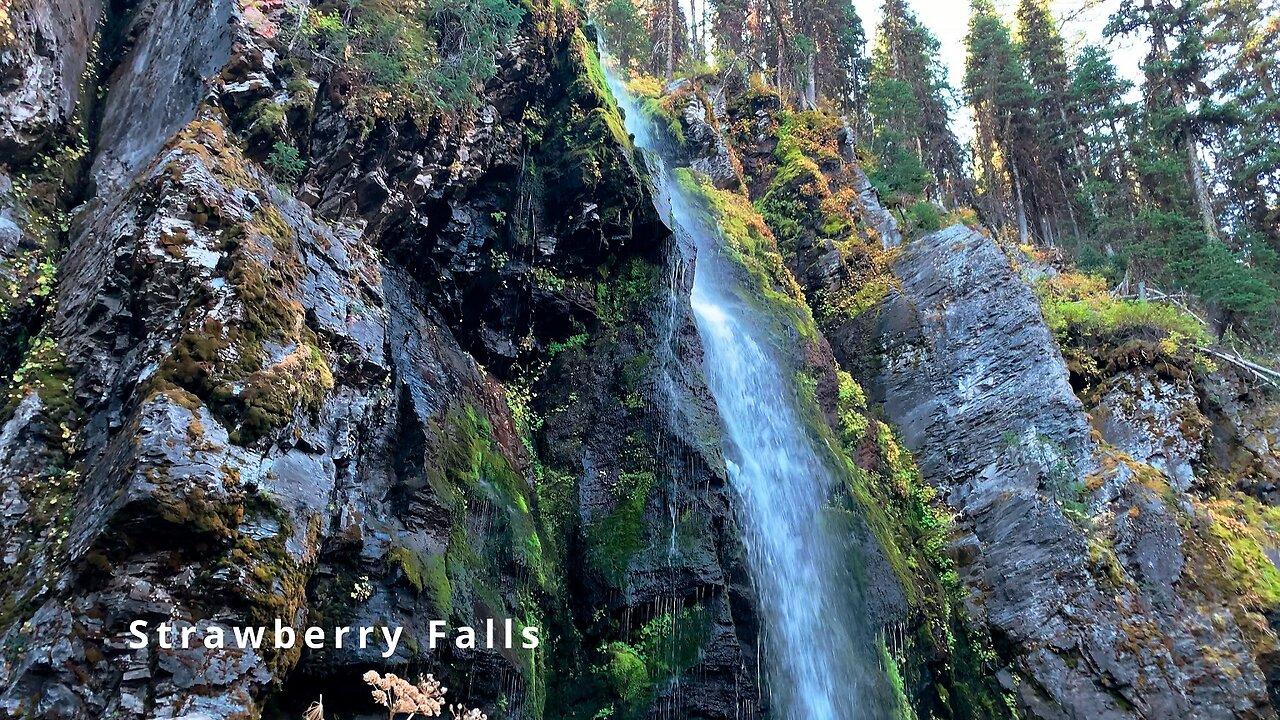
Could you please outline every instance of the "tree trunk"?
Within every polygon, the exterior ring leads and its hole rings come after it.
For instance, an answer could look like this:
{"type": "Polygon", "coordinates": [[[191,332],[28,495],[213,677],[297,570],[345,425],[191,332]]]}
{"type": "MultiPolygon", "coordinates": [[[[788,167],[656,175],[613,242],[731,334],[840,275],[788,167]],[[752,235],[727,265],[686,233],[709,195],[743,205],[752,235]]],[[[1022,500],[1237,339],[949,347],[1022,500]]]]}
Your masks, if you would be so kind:
{"type": "Polygon", "coordinates": [[[674,79],[674,73],[675,51],[674,47],[675,37],[675,25],[677,14],[678,0],[671,0],[667,8],[667,21],[665,30],[666,38],[666,57],[665,78],[668,84],[674,79]]]}
{"type": "Polygon", "coordinates": [[[1028,231],[1028,224],[1024,202],[1021,178],[1016,163],[1011,163],[1010,165],[1014,178],[1016,201],[1016,208],[1019,231],[1020,243],[1024,245],[1029,244],[1028,231]]]}
{"type": "Polygon", "coordinates": [[[1205,231],[1212,239],[1219,239],[1219,233],[1210,195],[1200,164],[1198,142],[1188,129],[1184,134],[1189,167],[1196,203],[1199,210],[1205,231]]]}
{"type": "MultiPolygon", "coordinates": [[[[1058,177],[1062,191],[1070,222],[1072,226],[1073,233],[1078,240],[1081,237],[1080,228],[1075,215],[1073,206],[1074,202],[1070,195],[1066,185],[1064,175],[1061,164],[1058,163],[1057,170],[1058,177]]],[[[1092,196],[1090,200],[1092,204],[1092,196]]],[[[1096,211],[1096,205],[1094,209],[1096,211]]]]}
{"type": "Polygon", "coordinates": [[[807,57],[807,77],[805,99],[807,109],[813,110],[817,108],[816,71],[816,53],[811,51],[807,57]]]}

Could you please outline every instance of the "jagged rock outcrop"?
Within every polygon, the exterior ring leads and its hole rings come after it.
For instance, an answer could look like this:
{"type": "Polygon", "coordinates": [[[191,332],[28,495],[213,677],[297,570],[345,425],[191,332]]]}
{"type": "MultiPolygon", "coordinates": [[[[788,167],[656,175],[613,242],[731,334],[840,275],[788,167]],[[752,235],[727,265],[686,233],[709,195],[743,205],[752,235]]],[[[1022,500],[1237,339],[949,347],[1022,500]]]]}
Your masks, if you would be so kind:
{"type": "Polygon", "coordinates": [[[1265,664],[1275,635],[1258,636],[1258,616],[1238,608],[1231,586],[1214,582],[1216,558],[1203,555],[1208,519],[1178,494],[1189,486],[1205,428],[1192,390],[1142,374],[1118,376],[1103,389],[1095,416],[1105,446],[1092,439],[1090,422],[1069,381],[1070,374],[1032,294],[999,246],[985,234],[957,226],[908,243],[892,266],[901,291],[890,294],[878,311],[881,370],[872,383],[930,481],[943,488],[965,534],[956,541],[974,620],[987,624],[1020,681],[1010,683],[1022,706],[1033,717],[1273,717],[1265,664]]]}
{"type": "Polygon", "coordinates": [[[6,184],[0,228],[5,274],[22,301],[0,311],[13,378],[0,429],[0,643],[0,717],[295,717],[322,691],[330,711],[347,716],[369,709],[360,674],[371,668],[443,673],[456,698],[516,719],[558,714],[567,704],[640,715],[660,707],[684,717],[725,718],[756,710],[753,607],[718,457],[685,430],[709,436],[712,413],[688,360],[698,353],[686,302],[667,299],[666,242],[633,151],[602,85],[578,16],[566,6],[534,2],[472,114],[361,119],[345,103],[352,78],[308,72],[278,35],[283,5],[149,0],[108,22],[101,79],[85,70],[96,5],[68,6],[62,26],[37,13],[22,82],[4,89],[45,103],[6,105],[4,169],[36,177],[27,161],[56,147],[81,85],[101,99],[88,157],[68,160],[37,180],[52,187],[50,206],[80,206],[72,219],[36,225],[29,204],[6,184]],[[275,618],[296,625],[390,625],[404,630],[391,658],[371,649],[130,649],[126,626],[135,619],[195,628],[271,625],[275,618]],[[470,625],[508,617],[543,628],[539,652],[428,647],[430,619],[470,625]],[[651,623],[655,643],[681,633],[682,661],[655,671],[641,693],[609,665],[651,623]],[[671,384],[659,372],[683,372],[684,393],[703,406],[679,424],[659,408],[671,384]],[[306,149],[296,183],[262,162],[281,137],[306,149]]]}
{"type": "Polygon", "coordinates": [[[93,53],[93,41],[101,7],[97,0],[53,0],[49,2],[19,2],[8,4],[0,21],[0,157],[13,164],[30,160],[68,127],[80,101],[82,86],[93,53]]]}
{"type": "Polygon", "coordinates": [[[1140,369],[1114,376],[1102,388],[1092,413],[1093,422],[1105,442],[1126,453],[1135,461],[1152,466],[1165,475],[1177,490],[1186,492],[1195,481],[1195,468],[1202,463],[1210,423],[1200,409],[1199,393],[1189,378],[1165,378],[1154,370],[1140,369]]]}

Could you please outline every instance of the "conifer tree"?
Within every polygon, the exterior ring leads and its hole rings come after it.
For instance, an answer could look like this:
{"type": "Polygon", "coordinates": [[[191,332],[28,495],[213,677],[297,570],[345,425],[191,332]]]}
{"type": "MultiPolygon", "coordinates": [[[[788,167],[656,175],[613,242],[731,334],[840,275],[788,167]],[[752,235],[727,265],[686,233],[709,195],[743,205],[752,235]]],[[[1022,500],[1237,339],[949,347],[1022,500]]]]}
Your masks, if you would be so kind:
{"type": "Polygon", "coordinates": [[[593,8],[593,15],[599,22],[605,34],[610,52],[624,68],[642,67],[647,68],[651,66],[653,45],[645,29],[646,21],[639,8],[633,0],[600,0],[593,8]]]}
{"type": "Polygon", "coordinates": [[[1223,189],[1221,205],[1225,223],[1236,237],[1235,244],[1248,251],[1252,257],[1278,271],[1275,255],[1280,254],[1280,3],[1275,0],[1215,0],[1204,7],[1207,20],[1206,47],[1213,70],[1217,118],[1211,137],[1216,156],[1216,184],[1223,189]]]}
{"type": "Polygon", "coordinates": [[[1069,91],[1070,102],[1079,114],[1079,126],[1085,151],[1084,165],[1087,170],[1084,192],[1094,203],[1094,215],[1078,248],[1088,265],[1097,267],[1107,258],[1115,258],[1122,249],[1121,244],[1136,235],[1136,216],[1139,200],[1130,153],[1130,131],[1137,110],[1126,98],[1133,85],[1119,74],[1106,49],[1091,45],[1083,48],[1074,63],[1069,91]]]}
{"type": "Polygon", "coordinates": [[[996,13],[991,0],[973,0],[967,43],[968,52],[964,85],[968,101],[974,110],[976,127],[975,156],[984,217],[992,224],[1003,226],[1011,215],[1016,220],[1020,242],[1027,243],[1031,238],[1030,220],[1035,217],[1042,224],[1038,237],[1045,240],[1048,220],[1039,194],[1045,185],[1041,180],[1036,119],[1033,114],[1036,97],[1023,69],[1008,27],[996,13]]]}
{"type": "Polygon", "coordinates": [[[1205,41],[1207,18],[1201,0],[1125,0],[1108,24],[1108,34],[1146,34],[1151,46],[1146,60],[1142,121],[1135,136],[1134,151],[1146,203],[1139,215],[1140,240],[1131,249],[1130,268],[1135,268],[1141,276],[1156,275],[1194,292],[1211,305],[1222,331],[1241,316],[1259,312],[1274,303],[1275,293],[1239,248],[1229,247],[1222,235],[1201,152],[1201,139],[1212,124],[1221,121],[1207,82],[1209,57],[1205,41]]]}
{"type": "Polygon", "coordinates": [[[1018,42],[1024,66],[1036,97],[1035,108],[1038,116],[1037,141],[1042,151],[1041,162],[1046,165],[1043,174],[1050,185],[1039,189],[1039,195],[1053,204],[1056,235],[1064,236],[1063,217],[1065,213],[1072,234],[1078,239],[1084,229],[1077,217],[1077,203],[1096,216],[1099,210],[1096,200],[1085,191],[1089,171],[1084,142],[1080,129],[1080,117],[1069,92],[1071,77],[1064,41],[1046,0],[1020,0],[1017,11],[1018,42]]]}
{"type": "Polygon", "coordinates": [[[952,205],[967,201],[967,192],[959,143],[950,128],[951,94],[939,56],[939,43],[902,0],[885,0],[872,59],[868,85],[871,148],[880,158],[880,166],[874,175],[884,182],[912,178],[910,186],[894,185],[891,190],[915,194],[909,187],[916,187],[921,179],[916,166],[922,166],[931,176],[918,191],[930,198],[952,205]]]}

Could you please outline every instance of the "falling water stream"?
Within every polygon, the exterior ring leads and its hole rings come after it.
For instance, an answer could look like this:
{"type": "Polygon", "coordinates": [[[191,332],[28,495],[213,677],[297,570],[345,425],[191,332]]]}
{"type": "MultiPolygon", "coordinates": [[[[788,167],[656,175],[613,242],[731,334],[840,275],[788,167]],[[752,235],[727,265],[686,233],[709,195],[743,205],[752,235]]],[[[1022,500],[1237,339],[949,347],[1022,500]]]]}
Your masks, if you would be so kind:
{"type": "Polygon", "coordinates": [[[736,266],[723,252],[723,234],[702,209],[702,201],[678,184],[645,117],[622,84],[607,72],[610,84],[625,113],[627,129],[649,157],[657,207],[687,252],[695,253],[691,303],[703,348],[703,372],[721,417],[724,455],[730,481],[739,498],[739,515],[763,618],[772,717],[794,720],[844,720],[885,717],[884,681],[865,615],[859,605],[849,533],[837,531],[827,519],[827,504],[839,485],[827,450],[810,433],[797,404],[794,377],[786,373],[776,358],[804,356],[798,340],[777,332],[736,266]]]}

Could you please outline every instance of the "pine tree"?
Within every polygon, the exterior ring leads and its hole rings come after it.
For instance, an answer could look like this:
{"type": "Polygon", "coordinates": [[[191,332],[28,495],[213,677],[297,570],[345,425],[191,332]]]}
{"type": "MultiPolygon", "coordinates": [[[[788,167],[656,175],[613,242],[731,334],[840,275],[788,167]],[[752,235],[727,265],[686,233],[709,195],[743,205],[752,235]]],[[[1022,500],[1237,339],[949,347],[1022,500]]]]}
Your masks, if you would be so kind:
{"type": "Polygon", "coordinates": [[[639,9],[633,0],[602,0],[593,7],[593,15],[599,22],[605,34],[610,52],[624,68],[651,67],[653,43],[645,31],[646,22],[639,9]]]}
{"type": "MultiPolygon", "coordinates": [[[[876,174],[882,178],[920,178],[914,167],[918,164],[926,169],[932,177],[919,191],[933,199],[953,205],[968,201],[960,146],[949,125],[952,91],[945,78],[945,70],[939,61],[939,42],[919,21],[903,0],[885,0],[868,82],[871,148],[880,158],[881,165],[876,174]]],[[[892,187],[896,191],[916,193],[903,187],[892,187]]]]}
{"type": "Polygon", "coordinates": [[[1192,190],[1192,199],[1206,235],[1217,238],[1219,230],[1202,163],[1196,117],[1189,107],[1192,89],[1203,97],[1208,93],[1204,83],[1205,59],[1203,35],[1204,21],[1199,0],[1142,0],[1139,6],[1133,0],[1123,0],[1120,8],[1107,24],[1108,35],[1147,33],[1151,47],[1144,68],[1146,79],[1144,87],[1146,138],[1152,162],[1148,182],[1152,190],[1170,206],[1179,202],[1178,179],[1172,176],[1164,159],[1172,154],[1183,159],[1180,175],[1192,190]]]}
{"type": "Polygon", "coordinates": [[[983,198],[980,208],[988,221],[998,226],[1004,226],[1011,214],[1016,219],[1020,241],[1026,243],[1031,240],[1030,218],[1041,220],[1040,238],[1047,236],[1047,215],[1040,197],[1044,184],[1038,159],[1042,154],[1038,146],[1037,125],[1033,112],[1036,98],[1031,85],[1027,79],[1008,27],[996,13],[991,0],[973,0],[967,44],[968,53],[964,86],[969,104],[973,107],[976,125],[975,164],[978,168],[979,191],[983,198]]]}
{"type": "Polygon", "coordinates": [[[795,46],[804,61],[804,81],[803,105],[812,108],[817,107],[819,97],[827,99],[843,112],[858,112],[866,74],[865,49],[865,36],[861,20],[850,0],[791,0],[791,14],[796,24],[795,46]]]}
{"type": "Polygon", "coordinates": [[[1207,83],[1209,57],[1205,40],[1207,20],[1201,0],[1141,0],[1125,0],[1108,24],[1108,34],[1147,34],[1151,47],[1145,63],[1144,104],[1140,125],[1134,139],[1134,154],[1146,201],[1138,217],[1139,240],[1131,250],[1130,266],[1142,276],[1155,275],[1194,292],[1208,302],[1222,331],[1242,317],[1273,305],[1276,295],[1239,251],[1228,247],[1222,235],[1201,152],[1201,140],[1210,126],[1221,120],[1207,83]]]}
{"type": "Polygon", "coordinates": [[[1083,137],[1080,131],[1080,116],[1070,94],[1071,75],[1064,42],[1046,0],[1020,0],[1017,10],[1018,40],[1022,58],[1029,80],[1036,95],[1036,111],[1038,116],[1037,141],[1044,153],[1040,161],[1047,165],[1044,174],[1050,185],[1039,189],[1041,194],[1054,208],[1055,235],[1065,235],[1062,214],[1066,215],[1071,232],[1078,240],[1082,233],[1082,226],[1077,217],[1077,204],[1083,203],[1083,208],[1095,215],[1100,211],[1096,200],[1085,191],[1089,168],[1083,137]]]}
{"type": "Polygon", "coordinates": [[[688,21],[678,0],[655,0],[648,21],[648,29],[653,49],[648,69],[650,73],[665,78],[668,82],[675,77],[675,71],[689,54],[688,21]]]}
{"type": "Polygon", "coordinates": [[[1123,242],[1136,236],[1136,216],[1139,200],[1130,153],[1130,131],[1137,109],[1125,99],[1132,87],[1131,83],[1120,76],[1106,49],[1096,46],[1085,46],[1074,63],[1069,91],[1070,102],[1079,114],[1079,126],[1086,155],[1084,165],[1090,169],[1083,192],[1095,202],[1094,216],[1079,247],[1081,262],[1092,267],[1100,266],[1107,258],[1124,259],[1117,256],[1123,242]]]}
{"type": "MultiPolygon", "coordinates": [[[[1225,224],[1232,229],[1236,244],[1253,256],[1280,254],[1280,3],[1275,0],[1215,0],[1204,7],[1209,26],[1205,39],[1213,69],[1217,119],[1212,135],[1217,162],[1216,183],[1225,190],[1222,202],[1225,224]]],[[[1271,256],[1267,260],[1277,271],[1271,256]]]]}

